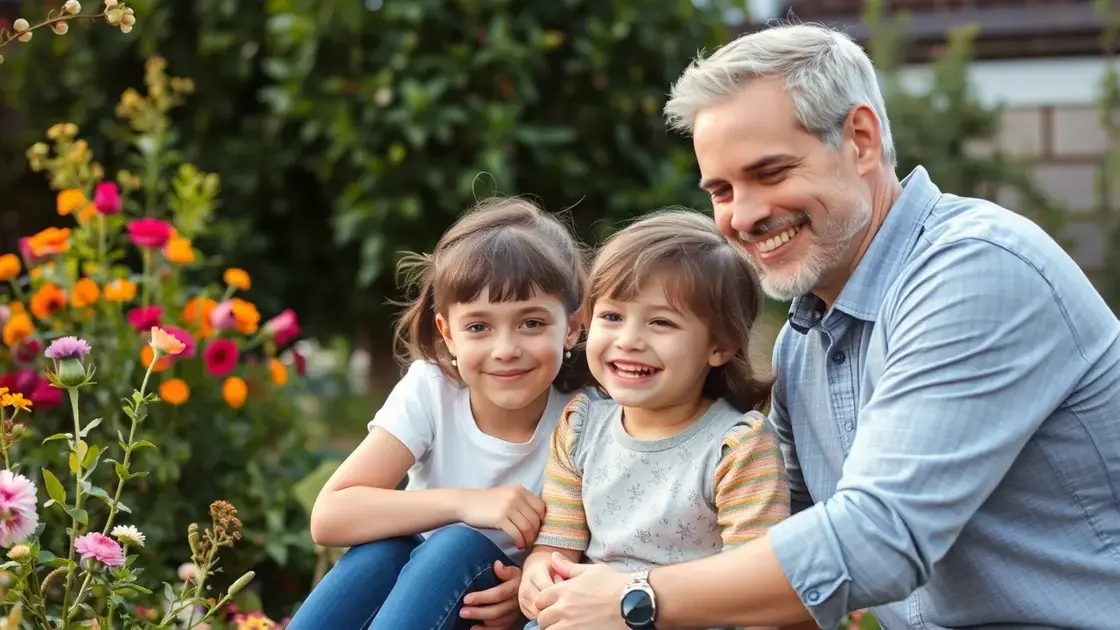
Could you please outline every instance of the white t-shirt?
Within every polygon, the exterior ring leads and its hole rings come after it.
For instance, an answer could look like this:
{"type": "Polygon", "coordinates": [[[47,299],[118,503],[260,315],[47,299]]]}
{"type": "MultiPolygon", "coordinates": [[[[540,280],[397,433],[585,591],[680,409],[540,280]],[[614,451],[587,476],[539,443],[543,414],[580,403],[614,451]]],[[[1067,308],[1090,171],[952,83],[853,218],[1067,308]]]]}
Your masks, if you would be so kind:
{"type": "MultiPolygon", "coordinates": [[[[567,403],[581,391],[564,394],[552,387],[546,408],[531,440],[526,443],[511,443],[484,433],[478,428],[470,408],[469,389],[446,377],[435,363],[415,361],[368,425],[370,430],[379,426],[399,439],[414,455],[416,463],[410,468],[407,490],[438,488],[487,489],[517,484],[540,495],[551,435],[567,403]]],[[[518,549],[514,540],[503,531],[495,529],[478,529],[518,565],[522,562],[525,552],[518,549]]]]}

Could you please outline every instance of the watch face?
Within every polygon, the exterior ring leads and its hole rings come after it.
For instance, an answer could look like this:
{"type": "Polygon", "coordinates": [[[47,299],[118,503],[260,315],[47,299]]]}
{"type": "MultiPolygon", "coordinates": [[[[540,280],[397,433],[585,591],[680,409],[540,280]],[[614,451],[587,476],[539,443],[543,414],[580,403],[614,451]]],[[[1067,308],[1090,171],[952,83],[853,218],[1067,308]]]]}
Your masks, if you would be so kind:
{"type": "Polygon", "coordinates": [[[653,622],[654,611],[653,600],[649,594],[640,590],[633,590],[626,593],[621,602],[622,612],[623,617],[631,627],[640,627],[653,622]]]}

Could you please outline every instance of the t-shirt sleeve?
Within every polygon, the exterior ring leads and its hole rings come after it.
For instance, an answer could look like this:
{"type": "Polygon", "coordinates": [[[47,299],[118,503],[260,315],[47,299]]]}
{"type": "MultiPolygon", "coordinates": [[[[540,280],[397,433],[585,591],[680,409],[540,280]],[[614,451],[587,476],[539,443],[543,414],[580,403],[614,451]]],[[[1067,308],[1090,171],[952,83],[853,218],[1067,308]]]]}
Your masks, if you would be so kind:
{"type": "Polygon", "coordinates": [[[586,396],[580,394],[569,403],[551,437],[550,450],[544,476],[542,497],[546,505],[546,514],[535,543],[559,548],[585,551],[589,545],[590,535],[582,500],[582,473],[574,463],[576,449],[587,415],[590,403],[586,396]]]}
{"type": "Polygon", "coordinates": [[[725,434],[721,446],[723,455],[714,472],[715,504],[725,550],[760,537],[766,530],[790,515],[790,493],[777,439],[766,421],[760,417],[750,424],[738,424],[725,434]]]}
{"type": "Polygon", "coordinates": [[[379,426],[401,441],[411,452],[417,461],[424,459],[430,450],[435,434],[435,408],[440,407],[438,397],[444,377],[437,365],[417,360],[393,389],[368,425],[369,430],[379,426]]]}

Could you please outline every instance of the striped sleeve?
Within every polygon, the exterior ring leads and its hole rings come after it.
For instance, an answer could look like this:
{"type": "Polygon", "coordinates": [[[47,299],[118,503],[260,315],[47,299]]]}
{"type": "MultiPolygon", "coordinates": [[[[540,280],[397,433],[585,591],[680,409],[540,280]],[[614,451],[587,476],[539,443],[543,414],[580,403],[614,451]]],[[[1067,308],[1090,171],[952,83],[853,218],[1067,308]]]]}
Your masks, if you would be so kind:
{"type": "Polygon", "coordinates": [[[549,456],[545,471],[542,496],[546,506],[546,514],[535,544],[585,552],[589,544],[590,536],[582,499],[582,475],[572,461],[589,403],[586,397],[581,395],[573,399],[566,408],[552,435],[549,456]]]}
{"type": "Polygon", "coordinates": [[[767,529],[790,515],[790,493],[777,439],[765,422],[757,422],[754,426],[738,425],[724,436],[722,444],[724,455],[714,473],[715,502],[725,550],[762,536],[767,529]]]}

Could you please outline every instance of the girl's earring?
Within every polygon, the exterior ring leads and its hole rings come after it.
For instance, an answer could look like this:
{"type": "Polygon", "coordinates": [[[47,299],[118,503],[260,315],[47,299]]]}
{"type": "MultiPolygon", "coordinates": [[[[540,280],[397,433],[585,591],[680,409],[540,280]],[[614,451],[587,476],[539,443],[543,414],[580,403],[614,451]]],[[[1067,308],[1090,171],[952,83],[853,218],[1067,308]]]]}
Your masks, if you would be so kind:
{"type": "Polygon", "coordinates": [[[451,361],[451,365],[457,367],[457,359],[453,357],[452,357],[451,361]]]}
{"type": "Polygon", "coordinates": [[[571,352],[570,350],[566,350],[564,354],[564,358],[566,359],[570,359],[571,357],[571,352]]]}

